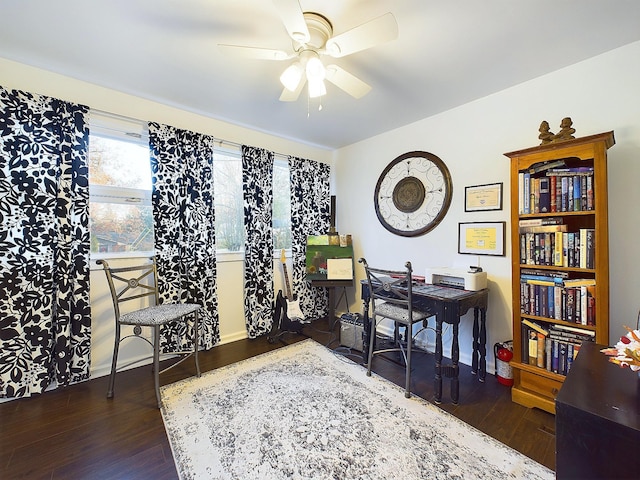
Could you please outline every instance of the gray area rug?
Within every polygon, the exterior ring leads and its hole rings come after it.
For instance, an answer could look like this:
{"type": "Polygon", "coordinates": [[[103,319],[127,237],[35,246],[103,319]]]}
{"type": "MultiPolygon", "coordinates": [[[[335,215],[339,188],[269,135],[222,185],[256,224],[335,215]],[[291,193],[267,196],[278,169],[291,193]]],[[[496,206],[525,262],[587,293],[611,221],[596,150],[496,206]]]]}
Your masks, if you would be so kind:
{"type": "Polygon", "coordinates": [[[191,378],[162,388],[162,414],[180,479],[363,479],[550,479],[554,479],[554,472],[455,418],[420,398],[405,399],[403,389],[380,377],[366,377],[365,368],[339,356],[311,339],[203,374],[201,378],[191,378]]]}

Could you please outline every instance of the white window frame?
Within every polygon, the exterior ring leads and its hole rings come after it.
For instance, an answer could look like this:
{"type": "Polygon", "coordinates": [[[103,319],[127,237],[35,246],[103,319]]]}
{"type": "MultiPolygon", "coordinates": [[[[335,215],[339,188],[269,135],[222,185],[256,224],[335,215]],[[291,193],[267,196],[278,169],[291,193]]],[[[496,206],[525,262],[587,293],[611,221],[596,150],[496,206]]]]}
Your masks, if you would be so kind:
{"type": "MultiPolygon", "coordinates": [[[[149,143],[148,126],[146,122],[122,117],[114,114],[92,110],[90,114],[90,137],[93,135],[140,145],[148,148],[149,143]]],[[[151,190],[102,185],[89,184],[90,203],[105,203],[130,205],[134,204],[151,207],[151,190]]],[[[91,258],[92,262],[99,259],[122,258],[147,258],[155,255],[155,250],[141,250],[126,252],[91,252],[91,258]]]]}

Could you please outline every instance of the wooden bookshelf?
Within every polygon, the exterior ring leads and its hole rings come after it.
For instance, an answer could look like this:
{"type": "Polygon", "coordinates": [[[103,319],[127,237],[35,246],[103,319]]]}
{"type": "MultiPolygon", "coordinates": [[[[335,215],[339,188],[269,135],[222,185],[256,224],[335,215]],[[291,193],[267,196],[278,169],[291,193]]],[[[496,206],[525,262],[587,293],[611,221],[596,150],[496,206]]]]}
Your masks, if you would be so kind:
{"type": "MultiPolygon", "coordinates": [[[[526,318],[548,329],[577,328],[590,334],[597,344],[609,344],[609,269],[608,244],[607,150],[615,144],[614,132],[599,134],[525,149],[504,154],[511,159],[510,177],[512,268],[513,342],[514,357],[511,363],[514,372],[513,401],[528,407],[536,407],[555,414],[555,398],[564,381],[566,371],[556,372],[551,362],[557,349],[555,345],[549,348],[550,353],[544,367],[522,362],[528,354],[528,338],[523,338],[522,319],[526,318]],[[527,281],[521,278],[522,271],[542,277],[546,276],[563,277],[567,279],[592,279],[596,282],[589,292],[588,303],[582,303],[578,317],[565,305],[567,290],[563,287],[522,285],[527,281]],[[580,194],[575,205],[562,196],[562,190],[556,190],[549,211],[539,211],[540,178],[555,175],[569,177],[580,194]],[[550,222],[551,217],[566,226],[563,249],[555,250],[556,240],[545,237],[521,237],[520,220],[550,222]],[[567,242],[586,234],[587,229],[594,245],[590,245],[593,265],[588,269],[583,258],[573,264],[567,259],[574,254],[580,256],[580,248],[587,248],[579,243],[567,252],[567,242]],[[564,259],[552,258],[549,265],[549,257],[544,255],[545,240],[553,242],[554,251],[564,259]],[[590,304],[589,318],[593,325],[585,324],[586,314],[583,307],[590,304]],[[587,201],[585,186],[588,180],[574,177],[588,177],[591,198],[587,201]],[[538,253],[532,255],[529,250],[522,250],[528,246],[538,253]],[[544,303],[539,295],[545,295],[544,303]]],[[[550,183],[542,179],[543,189],[550,183]]],[[[557,177],[553,185],[557,189],[557,177]]],[[[572,189],[568,195],[577,193],[572,189]]],[[[543,198],[543,206],[548,201],[543,198]]]]}

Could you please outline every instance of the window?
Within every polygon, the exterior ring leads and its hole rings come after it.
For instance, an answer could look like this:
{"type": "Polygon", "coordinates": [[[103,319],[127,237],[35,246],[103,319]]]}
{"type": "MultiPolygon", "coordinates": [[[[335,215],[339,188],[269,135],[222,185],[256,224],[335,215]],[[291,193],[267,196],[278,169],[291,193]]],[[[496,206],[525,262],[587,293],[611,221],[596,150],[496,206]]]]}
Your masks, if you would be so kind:
{"type": "Polygon", "coordinates": [[[290,249],[292,241],[291,228],[291,208],[290,179],[288,163],[286,160],[276,160],[274,167],[273,194],[273,216],[274,240],[274,248],[277,253],[282,249],[290,249]]]}
{"type": "MultiPolygon", "coordinates": [[[[100,121],[95,122],[93,113],[89,146],[90,216],[91,242],[91,251],[94,256],[101,256],[105,254],[135,252],[142,254],[150,254],[154,249],[153,224],[151,201],[151,179],[150,160],[147,136],[142,133],[126,133],[121,128],[109,129],[104,127],[105,120],[98,116],[100,121]]],[[[135,125],[137,132],[142,130],[142,123],[135,125]]]]}
{"type": "MultiPolygon", "coordinates": [[[[152,255],[154,248],[153,221],[151,199],[152,186],[148,137],[144,123],[92,111],[90,131],[89,155],[91,251],[94,258],[114,253],[120,256],[129,254],[152,255]]],[[[242,166],[240,149],[215,149],[213,165],[216,244],[218,253],[238,253],[244,250],[244,206],[242,188],[242,166]]],[[[274,252],[291,248],[290,191],[288,162],[282,157],[275,159],[273,184],[274,201],[273,210],[274,252]]]]}
{"type": "MultiPolygon", "coordinates": [[[[216,243],[218,252],[238,252],[244,249],[244,205],[242,189],[242,171],[241,152],[237,149],[217,149],[214,153],[214,186],[216,225],[216,243]]],[[[273,178],[273,215],[274,249],[277,253],[282,249],[291,249],[291,229],[290,190],[288,162],[284,159],[275,159],[273,178]]]]}

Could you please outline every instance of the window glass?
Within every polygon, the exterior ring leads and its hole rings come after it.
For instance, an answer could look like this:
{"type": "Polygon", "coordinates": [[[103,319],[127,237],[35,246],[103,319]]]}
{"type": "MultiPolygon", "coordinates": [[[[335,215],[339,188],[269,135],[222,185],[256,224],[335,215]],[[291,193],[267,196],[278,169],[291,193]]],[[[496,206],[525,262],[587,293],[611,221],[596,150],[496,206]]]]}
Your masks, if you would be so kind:
{"type": "Polygon", "coordinates": [[[216,251],[241,252],[244,246],[244,215],[242,185],[242,165],[239,151],[226,151],[214,151],[213,173],[214,179],[215,232],[216,238],[216,251]]]}
{"type": "Polygon", "coordinates": [[[92,254],[135,252],[148,253],[153,252],[154,246],[152,209],[151,204],[151,174],[148,144],[145,138],[134,141],[128,141],[106,137],[92,133],[90,137],[89,152],[91,250],[92,254]]]}
{"type": "Polygon", "coordinates": [[[286,160],[276,160],[274,167],[273,195],[273,217],[274,239],[274,248],[277,253],[282,249],[291,249],[291,214],[290,181],[288,163],[286,160]]]}
{"type": "MultiPolygon", "coordinates": [[[[216,227],[216,243],[218,251],[238,252],[243,250],[244,244],[244,208],[242,188],[242,169],[241,154],[239,150],[218,149],[214,154],[214,184],[216,227]]],[[[287,161],[282,159],[276,159],[274,167],[273,180],[273,214],[274,250],[279,253],[281,249],[291,249],[291,223],[289,170],[287,161]]]]}

